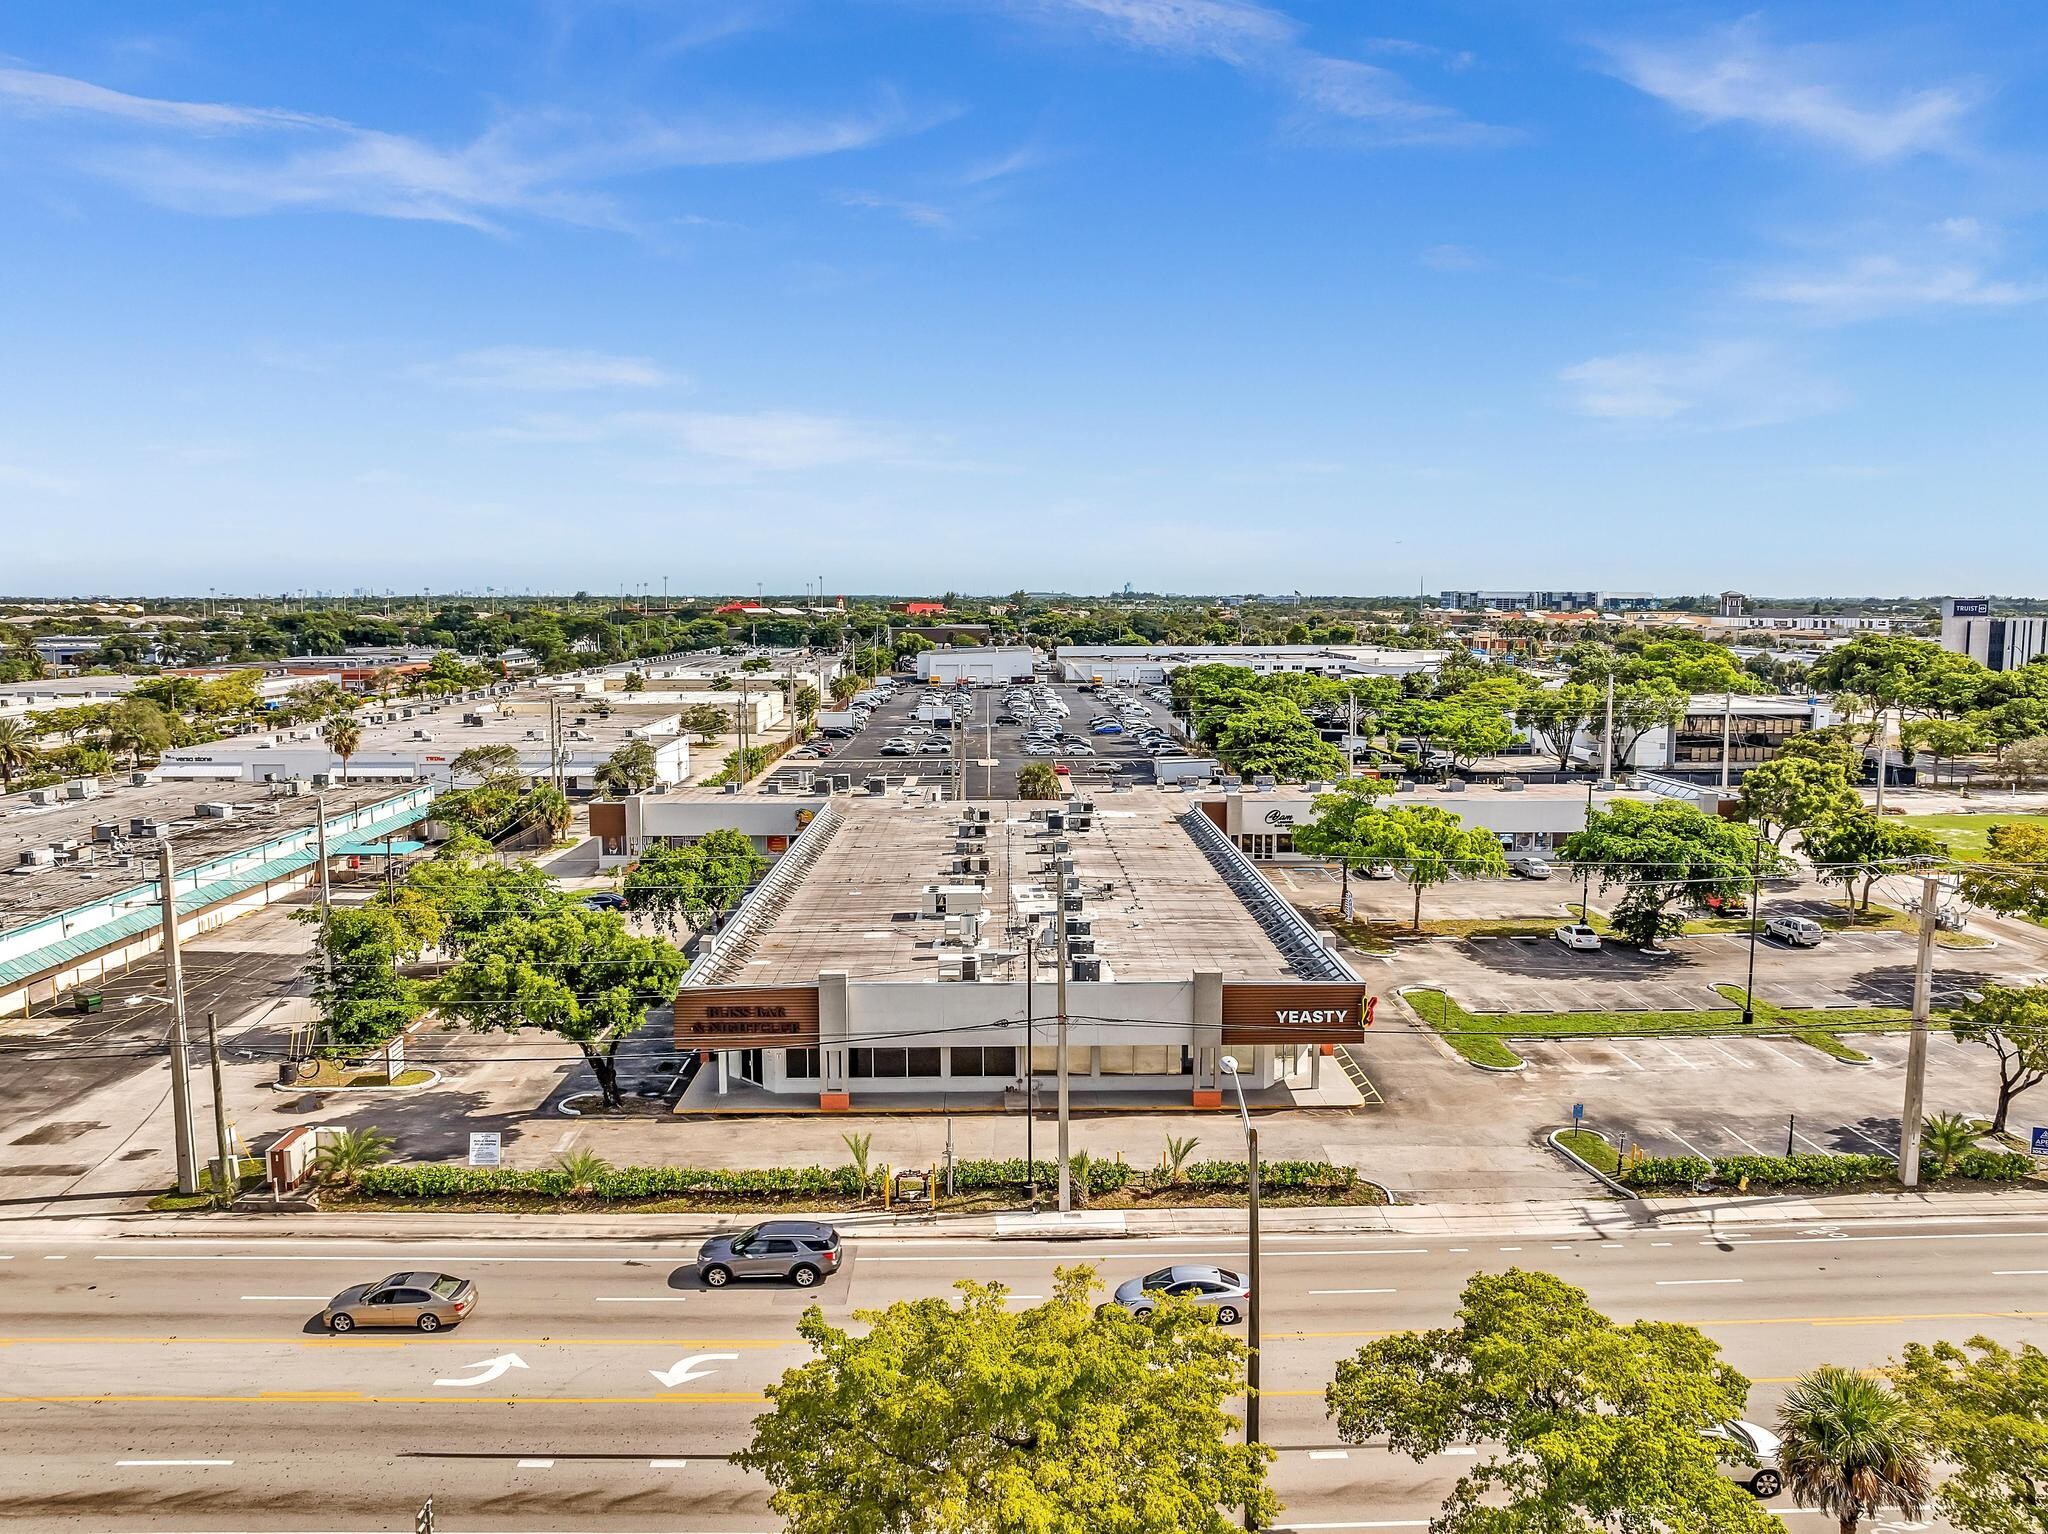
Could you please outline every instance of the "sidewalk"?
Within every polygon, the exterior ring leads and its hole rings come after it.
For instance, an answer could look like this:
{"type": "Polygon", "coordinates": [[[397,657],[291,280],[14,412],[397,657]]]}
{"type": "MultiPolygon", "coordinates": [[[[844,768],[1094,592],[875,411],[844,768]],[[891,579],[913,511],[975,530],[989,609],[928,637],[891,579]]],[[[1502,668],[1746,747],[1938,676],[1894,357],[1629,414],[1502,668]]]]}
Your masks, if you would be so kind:
{"type": "MultiPolygon", "coordinates": [[[[1263,1235],[1341,1234],[1470,1237],[1499,1234],[1617,1235],[1632,1231],[1689,1230],[1728,1233],[1766,1227],[1965,1223],[2010,1220],[2048,1220],[2048,1193],[1890,1194],[1800,1198],[1542,1201],[1519,1205],[1459,1204],[1268,1209],[1261,1214],[1263,1235]]],[[[423,1212],[358,1215],[288,1214],[98,1215],[67,1218],[0,1216],[0,1239],[22,1242],[161,1237],[255,1242],[278,1239],[631,1242],[689,1241],[760,1217],[737,1213],[571,1215],[423,1212]]],[[[1242,1234],[1246,1215],[1240,1208],[1168,1211],[1086,1211],[1068,1220],[1055,1213],[942,1216],[776,1210],[775,1217],[825,1219],[855,1240],[1074,1240],[1153,1239],[1242,1234]]]]}

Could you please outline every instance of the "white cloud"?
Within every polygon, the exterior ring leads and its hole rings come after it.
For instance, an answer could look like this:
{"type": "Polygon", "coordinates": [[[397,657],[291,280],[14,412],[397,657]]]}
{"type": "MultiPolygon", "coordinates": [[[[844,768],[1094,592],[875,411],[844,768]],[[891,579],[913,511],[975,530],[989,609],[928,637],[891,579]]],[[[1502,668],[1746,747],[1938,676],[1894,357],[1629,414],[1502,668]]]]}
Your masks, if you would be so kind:
{"type": "Polygon", "coordinates": [[[670,375],[649,359],[590,351],[518,346],[499,346],[466,352],[445,363],[422,369],[427,375],[460,387],[538,392],[568,392],[621,387],[656,387],[672,382],[670,375]]]}
{"type": "Polygon", "coordinates": [[[1456,244],[1438,244],[1427,247],[1419,253],[1418,262],[1431,269],[1446,272],[1466,272],[1487,269],[1493,264],[1487,257],[1468,247],[1456,244]]]}
{"type": "Polygon", "coordinates": [[[624,175],[680,167],[763,164],[858,150],[917,127],[892,97],[866,112],[808,120],[623,117],[604,121],[563,113],[511,115],[468,141],[446,146],[332,119],[272,109],[138,97],[57,75],[14,69],[0,71],[0,115],[83,126],[58,151],[85,169],[165,205],[207,214],[244,215],[299,207],[488,227],[514,213],[608,226],[623,222],[596,187],[624,175]]]}
{"type": "Polygon", "coordinates": [[[1848,321],[1923,310],[2007,308],[2036,302],[2048,296],[2048,284],[1993,278],[1971,263],[1918,262],[1885,255],[1859,257],[1838,270],[1822,273],[1784,275],[1757,280],[1746,290],[1752,298],[1801,307],[1818,319],[1848,321]]]}
{"type": "Polygon", "coordinates": [[[1897,93],[1889,100],[1858,100],[1849,86],[1829,78],[1833,62],[1821,50],[1768,44],[1752,21],[1683,44],[1613,43],[1606,48],[1614,74],[1628,83],[1706,124],[1738,122],[1800,134],[1867,160],[1882,161],[1916,153],[1956,151],[1962,121],[1978,99],[1975,88],[1951,84],[1897,93]]]}
{"type": "Polygon", "coordinates": [[[1728,429],[1772,424],[1823,413],[1841,402],[1838,388],[1811,375],[1771,345],[1753,340],[1710,342],[1685,351],[1620,353],[1594,357],[1563,370],[1558,376],[1570,391],[1572,408],[1587,416],[1605,421],[1674,424],[1696,429],[1728,429]]]}
{"type": "Polygon", "coordinates": [[[1974,216],[1957,216],[1942,220],[1936,227],[1937,231],[1947,239],[1960,244],[1980,244],[1995,240],[1996,231],[1974,216]]]}
{"type": "Polygon", "coordinates": [[[1301,43],[1301,25],[1286,13],[1251,0],[1009,0],[1012,5],[1049,18],[1076,21],[1127,46],[1180,57],[1213,59],[1279,86],[1296,102],[1296,130],[1337,132],[1348,142],[1373,146],[1413,144],[1474,145],[1501,141],[1518,136],[1509,130],[1471,120],[1453,108],[1420,98],[1398,74],[1379,66],[1317,52],[1301,43]]]}
{"type": "Polygon", "coordinates": [[[893,213],[914,225],[940,233],[955,233],[957,228],[953,215],[931,203],[864,192],[843,192],[836,195],[836,200],[848,207],[893,213]]]}
{"type": "Polygon", "coordinates": [[[644,453],[657,453],[701,466],[755,473],[787,473],[864,464],[931,467],[931,460],[905,434],[852,418],[785,410],[748,411],[631,411],[591,417],[536,413],[490,433],[499,440],[543,444],[608,444],[644,453]]]}

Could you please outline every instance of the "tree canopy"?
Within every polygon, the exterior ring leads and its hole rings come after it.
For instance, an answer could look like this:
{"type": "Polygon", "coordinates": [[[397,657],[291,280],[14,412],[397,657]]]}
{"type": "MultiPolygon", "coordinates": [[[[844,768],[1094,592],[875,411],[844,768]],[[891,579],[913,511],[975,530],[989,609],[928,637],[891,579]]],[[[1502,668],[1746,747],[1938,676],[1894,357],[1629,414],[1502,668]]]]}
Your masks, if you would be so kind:
{"type": "Polygon", "coordinates": [[[830,1325],[815,1305],[804,1313],[798,1331],[816,1355],[769,1388],[770,1409],[755,1420],[751,1444],[735,1461],[769,1480],[772,1507],[790,1534],[1039,1534],[1078,1529],[1094,1534],[1227,1534],[1239,1525],[1229,1510],[1243,1507],[1256,1527],[1269,1524],[1279,1508],[1264,1479],[1272,1450],[1239,1442],[1227,1404],[1244,1387],[1244,1346],[1185,1300],[1164,1298],[1147,1318],[1089,1304],[1091,1269],[1064,1268],[1045,1302],[1025,1308],[1009,1305],[1001,1284],[962,1281],[957,1304],[936,1296],[857,1313],[858,1333],[830,1325]]]}
{"type": "Polygon", "coordinates": [[[1563,860],[1598,877],[1603,892],[1618,884],[1625,892],[1610,914],[1611,925],[1625,938],[1646,948],[1681,929],[1686,914],[1747,898],[1756,874],[1771,861],[1751,831],[1673,799],[1650,802],[1623,801],[1589,812],[1584,829],[1569,836],[1562,847],[1563,860]]]}
{"type": "Polygon", "coordinates": [[[1962,880],[1962,893],[1973,903],[2005,915],[2015,915],[2040,920],[2048,919],[2048,818],[2028,818],[1992,824],[1986,836],[1985,858],[1968,866],[1962,880]]]}
{"type": "Polygon", "coordinates": [[[1935,1449],[1955,1467],[1937,1495],[1937,1508],[1945,1518],[1970,1534],[2048,1534],[2048,1382],[2048,1355],[2031,1343],[2013,1351],[1980,1335],[1963,1347],[1944,1342],[1929,1346],[1909,1342],[1899,1363],[1888,1372],[1891,1382],[1925,1424],[1935,1449]]]}
{"type": "Polygon", "coordinates": [[[2011,1103],[2016,1097],[2048,1079],[2048,985],[2014,986],[1987,984],[1950,1021],[1951,1032],[1958,1041],[1981,1044],[1995,1052],[1999,1068],[1999,1092],[1991,1133],[2005,1132],[2011,1103]]]}
{"type": "Polygon", "coordinates": [[[706,930],[738,904],[768,865],[745,834],[732,828],[717,828],[688,845],[650,845],[624,876],[623,893],[629,909],[647,916],[673,935],[682,924],[698,931],[706,930]]]}
{"type": "Polygon", "coordinates": [[[1738,798],[1740,817],[1759,828],[1774,846],[1782,846],[1789,833],[1862,808],[1862,800],[1836,761],[1782,754],[1749,770],[1742,780],[1738,798]]]}
{"type": "Polygon", "coordinates": [[[1878,878],[1902,872],[1942,853],[1942,844],[1926,830],[1860,808],[1830,817],[1804,831],[1802,849],[1819,881],[1843,884],[1846,899],[1852,898],[1860,881],[1859,908],[1868,910],[1873,885],[1878,878]]]}
{"type": "Polygon", "coordinates": [[[1690,1325],[1646,1321],[1621,1326],[1590,1306],[1584,1292],[1547,1273],[1475,1274],[1463,1290],[1455,1326],[1376,1339],[1340,1363],[1325,1400],[1341,1440],[1357,1444],[1380,1439],[1419,1462],[1457,1446],[1479,1452],[1430,1525],[1434,1534],[1587,1534],[1655,1529],[1672,1534],[1767,1534],[1782,1527],[1747,1492],[1722,1476],[1709,1429],[1744,1415],[1749,1380],[1718,1358],[1718,1346],[1690,1325]]]}

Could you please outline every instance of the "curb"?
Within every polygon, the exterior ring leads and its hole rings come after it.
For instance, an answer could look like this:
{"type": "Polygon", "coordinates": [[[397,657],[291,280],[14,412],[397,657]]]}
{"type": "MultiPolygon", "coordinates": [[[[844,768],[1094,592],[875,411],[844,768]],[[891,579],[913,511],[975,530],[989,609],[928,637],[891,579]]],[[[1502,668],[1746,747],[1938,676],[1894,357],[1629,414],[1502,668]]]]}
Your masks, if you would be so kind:
{"type": "Polygon", "coordinates": [[[369,1094],[408,1095],[426,1091],[440,1085],[444,1078],[438,1069],[426,1067],[430,1075],[426,1081],[404,1086],[322,1086],[306,1084],[271,1083],[270,1090],[281,1093],[328,1094],[369,1094]]]}
{"type": "Polygon", "coordinates": [[[1508,1066],[1489,1065],[1471,1059],[1451,1045],[1440,1030],[1409,998],[1411,992],[1427,989],[1438,989],[1441,993],[1442,987],[1413,986],[1396,988],[1396,993],[1410,1012],[1428,1031],[1428,1037],[1451,1059],[1465,1066],[1496,1075],[1515,1074],[1526,1069],[1527,1061],[1518,1057],[1515,1064],[1508,1066]]]}
{"type": "MultiPolygon", "coordinates": [[[[1593,1166],[1582,1157],[1562,1144],[1558,1137],[1567,1131],[1561,1127],[1549,1132],[1545,1139],[1552,1149],[1617,1195],[1632,1200],[1636,1199],[1636,1194],[1593,1166]]],[[[1607,1138],[1603,1132],[1597,1130],[1583,1131],[1597,1134],[1604,1142],[1607,1138]]]]}

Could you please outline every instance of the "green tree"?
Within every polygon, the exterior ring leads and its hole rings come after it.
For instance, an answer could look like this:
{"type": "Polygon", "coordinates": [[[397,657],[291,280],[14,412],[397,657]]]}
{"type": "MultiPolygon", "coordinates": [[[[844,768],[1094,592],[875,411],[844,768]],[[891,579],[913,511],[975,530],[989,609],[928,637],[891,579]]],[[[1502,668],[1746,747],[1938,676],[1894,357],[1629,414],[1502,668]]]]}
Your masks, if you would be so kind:
{"type": "Polygon", "coordinates": [[[626,693],[633,694],[644,691],[646,687],[645,677],[638,671],[627,672],[621,683],[621,690],[626,693]]]}
{"type": "Polygon", "coordinates": [[[2048,1079],[2048,985],[2012,986],[1987,984],[1950,1021],[1951,1034],[1959,1041],[1984,1045],[1995,1053],[1999,1070],[1998,1099],[1990,1130],[1994,1135],[2006,1132],[2012,1100],[2048,1079]]]}
{"type": "Polygon", "coordinates": [[[1902,720],[1918,715],[1958,716],[1976,707],[1987,695],[1995,674],[1971,658],[1945,650],[1930,641],[1905,636],[1866,634],[1827,654],[1811,669],[1810,682],[1819,689],[1868,700],[1879,709],[1897,709],[1902,720]]]}
{"type": "Polygon", "coordinates": [[[2032,818],[1992,824],[1987,834],[1985,857],[1966,866],[1961,883],[1962,894],[1972,903],[2008,916],[2020,916],[2039,921],[2048,919],[2048,819],[2032,818]]]}
{"type": "Polygon", "coordinates": [[[731,728],[732,717],[723,705],[705,703],[690,705],[681,712],[680,720],[682,727],[694,735],[700,745],[710,745],[731,728]]]}
{"type": "Polygon", "coordinates": [[[1801,847],[1819,881],[1843,884],[1846,901],[1864,911],[1869,907],[1872,888],[1877,879],[1920,865],[1942,853],[1941,843],[1927,831],[1860,809],[1832,817],[1805,830],[1801,847]],[[1855,888],[1860,880],[1860,898],[1855,888]]]}
{"type": "Polygon", "coordinates": [[[957,1305],[937,1296],[857,1313],[858,1333],[831,1326],[815,1305],[804,1313],[798,1330],[816,1356],[783,1374],[737,1463],[770,1482],[772,1507],[790,1534],[1006,1534],[1087,1530],[1091,1534],[1227,1534],[1238,1525],[1227,1509],[1243,1507],[1247,1526],[1265,1527],[1279,1510],[1264,1478],[1272,1450],[1235,1441],[1238,1424],[1225,1408],[1244,1386],[1244,1344],[1184,1300],[1164,1299],[1147,1318],[1088,1304],[1093,1275],[1087,1268],[1064,1268],[1046,1302],[1025,1309],[1007,1304],[1004,1285],[963,1281],[957,1305]]]}
{"type": "Polygon", "coordinates": [[[1526,695],[1518,711],[1518,722],[1533,735],[1556,761],[1559,772],[1569,771],[1574,738],[1602,714],[1604,700],[1601,692],[1588,684],[1568,682],[1559,687],[1539,689],[1526,695]]]}
{"type": "Polygon", "coordinates": [[[1933,1492],[1933,1479],[1925,1436],[1908,1402],[1883,1382],[1839,1366],[1822,1365],[1793,1383],[1779,1412],[1780,1463],[1796,1504],[1816,1508],[1837,1519],[1841,1534],[1856,1534],[1864,1520],[1893,1509],[1908,1521],[1921,1519],[1933,1492]]]}
{"type": "Polygon", "coordinates": [[[1837,762],[1782,754],[1749,770],[1742,781],[1737,801],[1741,818],[1759,828],[1774,846],[1781,847],[1788,834],[1863,808],[1860,797],[1837,762]]]}
{"type": "Polygon", "coordinates": [[[627,931],[618,913],[567,905],[538,916],[501,922],[469,940],[459,963],[436,983],[434,993],[444,1012],[480,1031],[514,1031],[527,1026],[552,1032],[576,1044],[596,1077],[604,1105],[613,1109],[622,1105],[614,1056],[620,1042],[643,1024],[648,1007],[672,1003],[688,960],[661,938],[642,938],[627,931]]]}
{"type": "Polygon", "coordinates": [[[1751,831],[1672,799],[1650,802],[1622,801],[1588,814],[1585,828],[1567,838],[1561,850],[1564,861],[1599,878],[1602,891],[1618,885],[1625,891],[1611,912],[1610,921],[1621,936],[1645,948],[1680,930],[1687,912],[1701,912],[1748,897],[1755,875],[1771,861],[1751,831]]]}
{"type": "Polygon", "coordinates": [[[611,797],[620,798],[645,791],[656,781],[657,769],[653,747],[646,739],[635,739],[611,753],[597,771],[596,778],[603,791],[611,797]]]}
{"type": "Polygon", "coordinates": [[[15,775],[33,769],[43,757],[36,743],[36,733],[21,718],[0,718],[0,793],[11,792],[15,775]]]}
{"type": "Polygon", "coordinates": [[[1507,712],[1498,705],[1466,702],[1462,698],[1449,700],[1437,706],[1433,739],[1460,766],[1468,767],[1478,758],[1503,751],[1513,742],[1514,732],[1507,712]]]}
{"type": "Polygon", "coordinates": [[[401,965],[417,962],[424,950],[439,941],[446,925],[433,905],[408,889],[388,901],[380,899],[358,908],[337,907],[321,922],[317,912],[303,913],[321,924],[307,972],[313,983],[313,997],[324,1024],[322,1052],[337,1058],[362,1054],[401,1033],[423,1017],[429,1003],[420,981],[399,972],[401,965]]]}
{"type": "Polygon", "coordinates": [[[393,1141],[373,1126],[362,1130],[340,1129],[322,1144],[312,1161],[313,1174],[324,1184],[345,1188],[354,1186],[364,1171],[389,1159],[393,1141]]]}
{"type": "Polygon", "coordinates": [[[1962,1114],[1933,1114],[1923,1122],[1921,1137],[1921,1146],[1924,1158],[1935,1170],[1938,1177],[1951,1175],[1961,1157],[1977,1147],[1978,1132],[1973,1122],[1962,1114]]]}
{"type": "Polygon", "coordinates": [[[1987,750],[1993,743],[1991,735],[1977,715],[1962,719],[1926,718],[1909,721],[1899,731],[1901,747],[1909,758],[1924,752],[1935,765],[1937,777],[1941,763],[1987,750]]]}
{"type": "Polygon", "coordinates": [[[1926,1427],[1932,1450],[1954,1467],[1936,1498],[1937,1510],[1968,1534],[2048,1534],[2048,1490],[2043,1483],[2048,1463],[2048,1354],[2028,1343],[2016,1353],[1982,1335],[1962,1347],[1942,1341],[1930,1347],[1909,1342],[1900,1363],[1888,1371],[1891,1382],[1926,1427]]]}
{"type": "Polygon", "coordinates": [[[1342,777],[1346,769],[1342,754],[1332,745],[1323,741],[1299,706],[1283,699],[1263,700],[1232,715],[1216,733],[1216,748],[1219,758],[1234,771],[1246,776],[1267,775],[1288,782],[1342,777]]]}
{"type": "Polygon", "coordinates": [[[472,834],[461,831],[439,846],[433,857],[411,867],[404,887],[432,906],[444,923],[438,945],[460,956],[481,936],[503,923],[540,916],[572,904],[574,897],[556,888],[543,871],[527,862],[508,868],[499,861],[489,843],[472,834]]]}
{"type": "Polygon", "coordinates": [[[451,780],[457,783],[464,777],[474,777],[479,784],[505,778],[518,779],[522,774],[522,764],[518,748],[510,743],[498,743],[468,748],[456,754],[449,764],[451,780]]]}
{"type": "Polygon", "coordinates": [[[1065,796],[1063,780],[1050,763],[1040,761],[1028,762],[1020,768],[1018,776],[1018,796],[1025,800],[1058,800],[1065,796]]]}
{"type": "Polygon", "coordinates": [[[1466,828],[1458,815],[1434,805],[1404,805],[1382,812],[1378,839],[1367,843],[1365,863],[1388,863],[1401,869],[1413,891],[1412,929],[1419,932],[1423,890],[1456,877],[1501,877],[1508,873],[1506,859],[1496,835],[1483,828],[1466,828]]]}
{"type": "Polygon", "coordinates": [[[567,796],[552,784],[542,783],[532,788],[519,800],[518,811],[524,822],[545,829],[552,840],[561,838],[573,823],[575,812],[567,796]]]}
{"type": "Polygon", "coordinates": [[[327,746],[341,759],[341,777],[346,777],[349,759],[361,748],[363,734],[362,725],[351,715],[337,714],[327,719],[320,729],[320,733],[327,746]]]}
{"type": "Polygon", "coordinates": [[[716,828],[689,845],[650,845],[624,876],[623,893],[629,909],[646,916],[672,934],[684,925],[699,932],[709,930],[734,908],[766,869],[767,862],[744,833],[732,828],[716,828]]]}
{"type": "Polygon", "coordinates": [[[1782,1527],[1743,1490],[1722,1476],[1709,1430],[1743,1414],[1748,1380],[1719,1359],[1717,1345],[1692,1326],[1648,1320],[1621,1326],[1588,1304],[1586,1294],[1551,1275],[1512,1269],[1469,1279],[1453,1327],[1376,1339],[1340,1363],[1325,1400],[1341,1439],[1351,1444],[1379,1440],[1421,1462],[1455,1446],[1479,1452],[1431,1523],[1432,1534],[1589,1534],[1597,1530],[1659,1530],[1674,1534],[1764,1534],[1782,1527]]]}
{"type": "Polygon", "coordinates": [[[105,719],[105,728],[110,746],[128,755],[132,765],[139,766],[144,755],[156,755],[172,743],[172,728],[170,719],[159,705],[148,698],[124,697],[109,706],[105,719]]]}
{"type": "MultiPolygon", "coordinates": [[[[1651,676],[1616,685],[1613,705],[1614,743],[1609,759],[1615,764],[1628,763],[1641,739],[1653,729],[1675,726],[1683,719],[1691,696],[1666,677],[1651,676]]],[[[1601,732],[1605,733],[1605,703],[1603,698],[1599,721],[1601,732]]]]}
{"type": "Polygon", "coordinates": [[[1374,861],[1373,853],[1382,848],[1390,837],[1378,801],[1394,790],[1391,780],[1365,777],[1346,779],[1313,801],[1314,818],[1295,827],[1291,837],[1296,851],[1310,856],[1340,861],[1346,898],[1351,869],[1374,861]]]}

